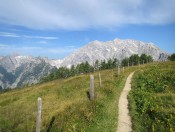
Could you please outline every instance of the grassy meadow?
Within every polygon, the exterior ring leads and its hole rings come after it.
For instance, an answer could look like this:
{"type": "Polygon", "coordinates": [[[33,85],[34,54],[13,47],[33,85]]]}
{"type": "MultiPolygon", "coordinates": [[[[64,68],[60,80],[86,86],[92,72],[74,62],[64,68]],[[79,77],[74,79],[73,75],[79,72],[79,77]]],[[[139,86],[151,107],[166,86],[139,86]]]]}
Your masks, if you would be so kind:
{"type": "Polygon", "coordinates": [[[127,77],[132,71],[136,71],[132,80],[132,89],[129,95],[129,102],[130,114],[132,118],[133,127],[133,131],[146,131],[168,131],[172,132],[175,131],[175,62],[163,62],[159,63],[153,63],[126,68],[123,75],[121,68],[121,75],[118,79],[117,73],[117,69],[113,69],[100,71],[102,82],[102,87],[99,87],[98,71],[93,73],[95,80],[95,101],[89,101],[90,74],[83,74],[65,79],[61,79],[35,85],[30,87],[18,89],[0,93],[0,131],[3,132],[31,132],[35,131],[36,127],[37,103],[37,98],[42,97],[42,118],[41,131],[54,132],[64,131],[67,132],[93,132],[91,131],[99,132],[103,131],[108,132],[116,132],[118,119],[118,101],[127,77]]]}
{"type": "Polygon", "coordinates": [[[135,67],[131,67],[129,68],[125,68],[125,73],[123,74],[121,69],[121,75],[118,79],[117,72],[117,68],[112,72],[112,69],[106,70],[101,71],[102,87],[99,87],[99,83],[98,72],[93,73],[95,80],[95,100],[90,102],[88,93],[90,84],[89,82],[90,78],[90,74],[85,74],[78,76],[72,77],[65,79],[61,79],[45,83],[39,84],[29,87],[20,89],[16,89],[6,92],[0,93],[0,132],[25,132],[31,132],[35,131],[36,127],[37,103],[37,98],[40,97],[42,98],[42,118],[41,131],[45,132],[60,131],[67,131],[65,132],[74,131],[86,131],[90,132],[94,131],[99,132],[104,131],[108,131],[115,132],[117,127],[118,109],[118,100],[121,92],[124,86],[125,81],[130,72],[134,71],[135,67]],[[111,73],[114,73],[114,78],[111,73]]]}
{"type": "Polygon", "coordinates": [[[149,65],[146,65],[143,69],[139,70],[136,71],[132,80],[132,89],[129,95],[129,102],[130,112],[132,119],[133,127],[133,131],[138,132],[174,132],[175,130],[175,62],[162,62],[160,63],[153,63],[149,65]]]}

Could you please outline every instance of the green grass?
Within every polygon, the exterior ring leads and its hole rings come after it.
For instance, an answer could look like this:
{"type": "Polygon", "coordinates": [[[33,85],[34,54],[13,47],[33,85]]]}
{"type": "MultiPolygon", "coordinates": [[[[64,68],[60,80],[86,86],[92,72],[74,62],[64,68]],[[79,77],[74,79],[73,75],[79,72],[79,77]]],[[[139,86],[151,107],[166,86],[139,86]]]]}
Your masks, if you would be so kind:
{"type": "Polygon", "coordinates": [[[133,131],[140,132],[140,131],[145,132],[155,131],[166,132],[170,131],[171,132],[175,131],[175,62],[163,62],[161,63],[153,63],[149,65],[147,65],[142,69],[136,71],[132,81],[132,89],[129,95],[129,104],[130,112],[132,119],[133,127],[133,131]]]}
{"type": "Polygon", "coordinates": [[[116,131],[118,118],[118,102],[120,94],[124,86],[125,81],[127,77],[136,67],[130,68],[125,68],[125,74],[121,74],[120,78],[117,77],[117,69],[114,70],[114,81],[112,81],[112,70],[107,70],[101,71],[102,85],[101,89],[99,86],[98,72],[92,73],[95,77],[95,101],[90,101],[87,94],[89,90],[89,74],[77,76],[62,80],[57,80],[41,84],[36,85],[26,88],[21,89],[17,89],[2,93],[0,93],[0,131],[5,132],[9,131],[18,132],[31,132],[35,131],[36,127],[37,103],[37,98],[40,97],[42,98],[42,124],[41,130],[44,131],[50,130],[51,131],[85,131],[89,132],[93,131],[97,132],[106,131],[116,131]]]}

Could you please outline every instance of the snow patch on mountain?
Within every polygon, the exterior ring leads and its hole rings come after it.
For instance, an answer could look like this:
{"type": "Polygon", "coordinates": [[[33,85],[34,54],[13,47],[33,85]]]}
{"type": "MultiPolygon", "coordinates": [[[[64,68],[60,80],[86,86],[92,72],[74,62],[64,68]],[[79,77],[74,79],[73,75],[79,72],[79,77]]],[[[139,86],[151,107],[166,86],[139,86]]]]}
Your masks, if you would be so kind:
{"type": "Polygon", "coordinates": [[[44,58],[45,62],[51,64],[49,65],[54,66],[58,68],[59,68],[63,60],[59,59],[55,60],[57,59],[52,59],[44,58]]]}

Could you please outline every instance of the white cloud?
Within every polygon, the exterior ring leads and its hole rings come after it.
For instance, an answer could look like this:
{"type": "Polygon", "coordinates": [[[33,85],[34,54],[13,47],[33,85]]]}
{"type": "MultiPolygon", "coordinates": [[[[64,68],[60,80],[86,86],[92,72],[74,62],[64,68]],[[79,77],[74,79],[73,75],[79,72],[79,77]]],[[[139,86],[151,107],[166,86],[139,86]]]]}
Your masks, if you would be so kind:
{"type": "Polygon", "coordinates": [[[75,48],[75,46],[73,45],[70,45],[66,46],[66,48],[75,48]]]}
{"type": "Polygon", "coordinates": [[[47,44],[47,41],[39,41],[36,43],[43,44],[47,44]]]}
{"type": "Polygon", "coordinates": [[[0,44],[0,55],[7,55],[15,53],[18,53],[24,55],[41,56],[39,55],[44,56],[48,56],[52,57],[54,56],[61,57],[59,56],[65,57],[63,56],[71,53],[76,50],[74,47],[61,47],[63,48],[56,47],[50,48],[46,47],[25,46],[8,45],[4,44],[0,44]]]}
{"type": "Polygon", "coordinates": [[[38,36],[24,35],[20,35],[15,33],[5,32],[0,32],[0,36],[3,37],[19,37],[17,38],[21,37],[20,38],[22,37],[30,39],[40,39],[49,40],[53,40],[58,39],[58,37],[46,36],[38,36]]]}
{"type": "Polygon", "coordinates": [[[58,37],[54,37],[42,36],[31,36],[25,35],[22,37],[33,39],[40,39],[51,40],[58,39],[58,37]]]}
{"type": "Polygon", "coordinates": [[[5,47],[9,45],[4,44],[0,44],[0,47],[5,47]]]}
{"type": "Polygon", "coordinates": [[[5,44],[0,44],[0,50],[1,50],[5,49],[9,46],[5,44]]]}
{"type": "Polygon", "coordinates": [[[3,37],[16,37],[14,38],[19,37],[20,37],[20,36],[14,33],[6,32],[0,32],[0,36],[3,37]]]}
{"type": "Polygon", "coordinates": [[[0,8],[0,22],[5,23],[23,26],[35,29],[53,29],[76,30],[81,30],[91,28],[111,27],[115,27],[120,26],[124,24],[167,24],[175,22],[175,0],[48,0],[12,0],[14,1],[9,0],[1,1],[0,8]]]}

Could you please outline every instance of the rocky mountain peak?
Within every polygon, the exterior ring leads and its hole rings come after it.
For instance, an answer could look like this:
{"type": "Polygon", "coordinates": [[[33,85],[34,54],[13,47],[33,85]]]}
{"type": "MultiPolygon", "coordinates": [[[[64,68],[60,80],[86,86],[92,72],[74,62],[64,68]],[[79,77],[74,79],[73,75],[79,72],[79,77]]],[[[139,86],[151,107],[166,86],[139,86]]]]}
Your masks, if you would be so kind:
{"type": "Polygon", "coordinates": [[[40,79],[42,77],[47,75],[57,69],[55,68],[57,67],[52,66],[48,63],[42,58],[40,57],[22,56],[16,56],[10,55],[12,56],[8,56],[2,57],[2,59],[0,61],[0,89],[11,88],[20,87],[25,85],[29,85],[37,83],[40,79]]]}
{"type": "Polygon", "coordinates": [[[97,41],[93,41],[81,48],[69,56],[64,59],[60,65],[60,66],[64,66],[66,67],[72,65],[76,65],[82,62],[88,61],[91,65],[97,60],[107,60],[114,57],[118,59],[119,60],[121,60],[132,55],[133,54],[137,54],[139,55],[144,54],[151,55],[155,61],[160,60],[160,55],[164,53],[164,57],[162,58],[161,56],[161,59],[165,59],[167,58],[168,54],[160,49],[152,43],[148,43],[136,40],[129,39],[123,40],[117,38],[111,41],[103,42],[97,41]]]}
{"type": "Polygon", "coordinates": [[[86,61],[90,63],[89,64],[93,65],[96,60],[102,61],[100,60],[107,60],[111,58],[116,58],[120,61],[125,58],[130,56],[134,54],[138,54],[139,55],[144,54],[151,55],[155,61],[159,61],[164,60],[168,57],[168,54],[156,46],[152,43],[148,43],[136,40],[129,39],[123,40],[118,38],[111,41],[103,42],[96,40],[91,42],[77,50],[75,52],[61,60],[51,60],[45,57],[35,57],[29,56],[13,55],[0,57],[0,89],[3,89],[9,87],[9,88],[13,88],[26,85],[27,84],[34,84],[38,82],[40,78],[47,75],[52,72],[56,70],[56,68],[62,67],[66,67],[70,68],[72,65],[76,65],[86,61]]]}

